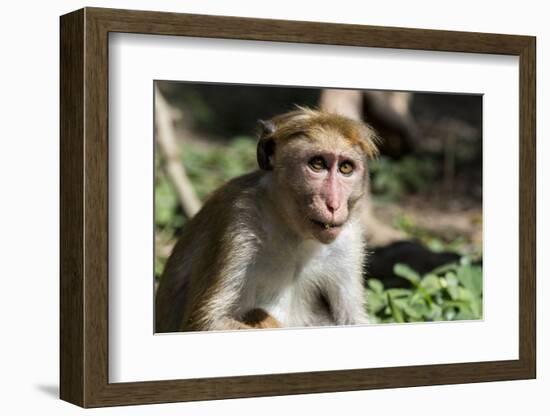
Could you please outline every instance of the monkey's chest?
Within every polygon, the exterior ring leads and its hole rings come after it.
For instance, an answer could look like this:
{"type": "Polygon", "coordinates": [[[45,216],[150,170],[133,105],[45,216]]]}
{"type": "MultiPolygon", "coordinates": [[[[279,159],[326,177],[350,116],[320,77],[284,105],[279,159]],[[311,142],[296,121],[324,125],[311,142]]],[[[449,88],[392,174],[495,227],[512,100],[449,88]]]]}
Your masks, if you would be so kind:
{"type": "Polygon", "coordinates": [[[290,254],[284,260],[279,257],[266,257],[255,263],[248,272],[247,281],[253,284],[247,285],[239,305],[239,313],[244,314],[251,309],[260,308],[266,311],[285,326],[310,326],[331,325],[335,324],[323,285],[323,281],[328,278],[327,269],[323,266],[326,261],[322,256],[298,256],[290,254]]]}

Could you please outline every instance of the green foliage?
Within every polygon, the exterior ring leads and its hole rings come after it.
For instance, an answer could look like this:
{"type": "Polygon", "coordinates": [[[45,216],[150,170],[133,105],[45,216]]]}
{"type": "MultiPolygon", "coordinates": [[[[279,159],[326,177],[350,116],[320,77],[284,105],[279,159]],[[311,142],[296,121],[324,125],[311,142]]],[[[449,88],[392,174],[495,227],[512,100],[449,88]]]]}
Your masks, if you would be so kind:
{"type": "Polygon", "coordinates": [[[387,157],[381,156],[370,163],[370,170],[372,177],[371,185],[372,191],[382,199],[391,200],[399,199],[402,195],[408,192],[418,192],[423,190],[435,177],[434,161],[426,158],[420,158],[412,156],[406,156],[399,160],[393,160],[387,157]]]}
{"type": "Polygon", "coordinates": [[[385,289],[383,284],[380,280],[372,278],[368,280],[366,292],[367,308],[370,315],[375,318],[377,322],[412,322],[429,321],[470,320],[482,318],[482,271],[481,266],[471,264],[468,258],[463,258],[460,263],[454,263],[440,267],[425,275],[421,276],[407,265],[397,263],[394,268],[395,274],[411,283],[411,289],[395,288],[385,289]]]}
{"type": "Polygon", "coordinates": [[[219,187],[232,178],[251,171],[257,168],[256,155],[256,144],[254,140],[248,137],[242,136],[233,139],[227,146],[221,147],[202,147],[186,144],[183,146],[182,157],[188,175],[194,186],[199,197],[203,200],[212,192],[219,187]]]}
{"type": "Polygon", "coordinates": [[[163,176],[158,178],[155,189],[155,223],[157,227],[166,228],[176,228],[182,225],[183,221],[183,216],[177,212],[179,202],[178,201],[177,196],[170,182],[163,176]]]}

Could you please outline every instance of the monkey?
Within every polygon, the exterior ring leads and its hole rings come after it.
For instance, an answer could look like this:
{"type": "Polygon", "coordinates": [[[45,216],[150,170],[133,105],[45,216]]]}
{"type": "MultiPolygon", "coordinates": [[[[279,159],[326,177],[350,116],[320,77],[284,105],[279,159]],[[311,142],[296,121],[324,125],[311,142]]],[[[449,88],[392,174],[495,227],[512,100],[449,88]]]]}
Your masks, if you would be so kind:
{"type": "Polygon", "coordinates": [[[368,124],[336,114],[302,107],[261,122],[257,151],[258,170],[231,180],[212,194],[197,214],[184,225],[180,238],[168,259],[158,287],[155,302],[155,332],[167,332],[349,325],[370,323],[366,312],[362,272],[365,260],[365,244],[360,213],[366,197],[368,174],[367,162],[377,154],[378,135],[368,124]]]}

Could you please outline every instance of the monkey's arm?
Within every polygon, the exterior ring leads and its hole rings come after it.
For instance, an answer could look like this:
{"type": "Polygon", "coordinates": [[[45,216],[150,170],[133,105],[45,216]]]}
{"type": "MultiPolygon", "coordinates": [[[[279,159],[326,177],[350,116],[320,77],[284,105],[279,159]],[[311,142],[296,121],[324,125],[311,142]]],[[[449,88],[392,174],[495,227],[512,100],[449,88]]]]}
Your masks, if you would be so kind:
{"type": "Polygon", "coordinates": [[[247,284],[247,269],[257,252],[257,235],[245,225],[239,224],[239,229],[228,229],[226,241],[221,241],[220,248],[212,260],[200,267],[195,272],[191,279],[198,288],[196,296],[191,296],[195,301],[181,323],[180,330],[230,330],[260,328],[273,328],[282,326],[279,322],[262,309],[255,309],[248,311],[244,316],[236,311],[241,310],[242,294],[243,289],[247,284]]]}
{"type": "Polygon", "coordinates": [[[195,304],[190,306],[189,314],[184,316],[180,329],[184,331],[195,330],[205,331],[206,330],[228,330],[249,329],[253,328],[238,318],[235,313],[235,306],[239,304],[241,292],[241,285],[239,282],[245,277],[239,275],[222,273],[213,277],[213,283],[204,290],[197,298],[195,304]]]}
{"type": "Polygon", "coordinates": [[[276,319],[260,308],[251,310],[238,320],[230,317],[226,317],[215,319],[206,324],[193,325],[193,319],[188,320],[187,329],[204,330],[228,330],[251,329],[281,328],[282,324],[276,319]]]}
{"type": "Polygon", "coordinates": [[[358,275],[352,279],[347,277],[331,278],[326,281],[326,295],[334,321],[338,325],[354,325],[371,323],[366,312],[366,308],[364,293],[364,288],[361,281],[362,276],[358,275]]]}

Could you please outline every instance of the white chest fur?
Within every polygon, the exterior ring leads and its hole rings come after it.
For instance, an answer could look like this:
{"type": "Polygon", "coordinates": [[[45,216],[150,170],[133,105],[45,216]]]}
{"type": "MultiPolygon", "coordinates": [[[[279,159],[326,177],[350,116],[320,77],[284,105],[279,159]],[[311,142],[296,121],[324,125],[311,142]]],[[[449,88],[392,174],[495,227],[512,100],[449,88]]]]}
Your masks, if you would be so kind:
{"type": "Polygon", "coordinates": [[[361,241],[361,232],[351,224],[347,224],[336,240],[327,246],[312,240],[296,242],[277,234],[261,247],[255,261],[246,272],[246,288],[240,300],[238,313],[243,314],[255,308],[262,308],[285,326],[336,325],[338,313],[330,308],[340,307],[342,302],[326,305],[329,299],[341,299],[342,294],[354,292],[362,277],[363,252],[361,241]],[[359,247],[360,249],[349,249],[349,247],[359,247]]]}

